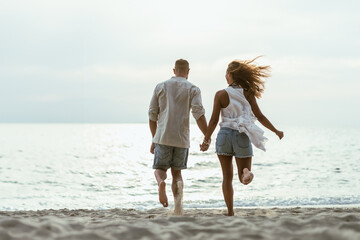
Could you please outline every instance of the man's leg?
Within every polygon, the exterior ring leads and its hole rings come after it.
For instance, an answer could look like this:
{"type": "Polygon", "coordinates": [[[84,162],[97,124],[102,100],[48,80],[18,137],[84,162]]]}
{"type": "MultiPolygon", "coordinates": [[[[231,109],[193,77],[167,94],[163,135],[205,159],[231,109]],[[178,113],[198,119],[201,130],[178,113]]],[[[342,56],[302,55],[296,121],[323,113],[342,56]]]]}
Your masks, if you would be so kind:
{"type": "Polygon", "coordinates": [[[172,158],[172,147],[164,145],[159,144],[155,144],[154,155],[154,160],[153,169],[155,169],[154,175],[158,184],[159,198],[160,203],[165,207],[168,207],[168,200],[166,194],[166,187],[165,180],[167,177],[166,171],[170,166],[170,162],[172,158]]]}
{"type": "Polygon", "coordinates": [[[156,180],[158,184],[159,200],[161,204],[165,207],[168,207],[168,201],[166,193],[166,185],[165,180],[167,177],[166,171],[162,169],[156,169],[154,173],[156,180]]]}
{"type": "Polygon", "coordinates": [[[174,210],[174,214],[177,215],[182,215],[183,211],[182,208],[183,190],[183,181],[181,173],[181,170],[177,170],[171,169],[172,177],[173,177],[172,186],[172,190],[174,198],[175,207],[174,210]]]}
{"type": "Polygon", "coordinates": [[[172,190],[173,192],[175,205],[174,212],[175,215],[182,215],[183,209],[182,210],[183,192],[183,186],[184,186],[182,177],[181,172],[182,169],[186,169],[187,167],[187,162],[188,158],[189,150],[190,149],[186,148],[175,147],[174,149],[173,158],[171,164],[171,170],[173,178],[172,186],[172,190]]]}

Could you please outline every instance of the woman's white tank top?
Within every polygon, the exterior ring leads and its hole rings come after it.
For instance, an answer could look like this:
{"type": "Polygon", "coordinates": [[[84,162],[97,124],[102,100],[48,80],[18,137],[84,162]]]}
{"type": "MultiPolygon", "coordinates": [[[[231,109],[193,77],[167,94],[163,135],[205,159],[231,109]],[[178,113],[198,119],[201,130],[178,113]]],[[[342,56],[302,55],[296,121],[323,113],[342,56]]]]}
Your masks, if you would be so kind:
{"type": "Polygon", "coordinates": [[[242,88],[237,86],[230,86],[225,89],[228,94],[229,98],[229,105],[225,108],[221,108],[221,118],[220,127],[225,127],[229,128],[243,132],[248,136],[251,141],[253,145],[262,150],[265,151],[265,144],[267,139],[264,135],[264,131],[255,124],[256,118],[253,113],[250,105],[245,96],[242,88]]]}

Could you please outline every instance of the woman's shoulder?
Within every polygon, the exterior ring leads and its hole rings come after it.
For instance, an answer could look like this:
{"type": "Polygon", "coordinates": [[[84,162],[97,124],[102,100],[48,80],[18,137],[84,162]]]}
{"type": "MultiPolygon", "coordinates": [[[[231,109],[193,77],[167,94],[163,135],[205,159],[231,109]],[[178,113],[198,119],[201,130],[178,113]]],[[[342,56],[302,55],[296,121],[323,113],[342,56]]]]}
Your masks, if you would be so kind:
{"type": "Polygon", "coordinates": [[[215,95],[215,97],[221,97],[228,96],[228,94],[226,90],[227,89],[220,89],[222,90],[218,90],[215,95]]]}
{"type": "Polygon", "coordinates": [[[217,91],[215,95],[215,101],[218,101],[220,104],[221,108],[226,108],[229,104],[229,95],[227,91],[225,90],[227,89],[223,89],[218,91],[217,91]]]}

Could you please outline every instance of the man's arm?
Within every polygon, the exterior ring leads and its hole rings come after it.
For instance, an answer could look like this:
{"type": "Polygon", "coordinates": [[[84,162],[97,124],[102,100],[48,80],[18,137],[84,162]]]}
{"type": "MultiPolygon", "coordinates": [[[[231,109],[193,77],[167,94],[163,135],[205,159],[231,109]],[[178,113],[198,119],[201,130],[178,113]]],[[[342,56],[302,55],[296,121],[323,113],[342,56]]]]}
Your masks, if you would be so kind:
{"type": "Polygon", "coordinates": [[[207,123],[206,119],[204,115],[203,115],[198,119],[196,120],[198,121],[196,121],[199,128],[205,136],[207,129],[207,123]]]}
{"type": "MultiPolygon", "coordinates": [[[[157,121],[159,112],[159,108],[158,97],[156,93],[156,88],[155,88],[150,104],[149,110],[148,115],[149,113],[149,125],[152,136],[153,139],[155,135],[157,128],[157,121]]],[[[150,151],[153,155],[154,153],[155,143],[154,145],[153,141],[150,148],[150,151]]]]}
{"type": "MultiPolygon", "coordinates": [[[[149,125],[152,136],[153,137],[154,137],[157,129],[157,121],[153,121],[149,119],[149,125]]],[[[152,142],[150,149],[150,151],[153,155],[154,154],[155,144],[152,142]]]]}
{"type": "Polygon", "coordinates": [[[201,93],[200,89],[196,87],[196,88],[193,89],[193,96],[191,102],[191,106],[192,114],[196,121],[199,128],[205,136],[207,129],[207,124],[205,116],[205,111],[202,105],[201,94],[201,93]]]}
{"type": "Polygon", "coordinates": [[[153,137],[154,137],[157,129],[157,121],[154,121],[149,119],[149,125],[152,136],[153,137]]]}

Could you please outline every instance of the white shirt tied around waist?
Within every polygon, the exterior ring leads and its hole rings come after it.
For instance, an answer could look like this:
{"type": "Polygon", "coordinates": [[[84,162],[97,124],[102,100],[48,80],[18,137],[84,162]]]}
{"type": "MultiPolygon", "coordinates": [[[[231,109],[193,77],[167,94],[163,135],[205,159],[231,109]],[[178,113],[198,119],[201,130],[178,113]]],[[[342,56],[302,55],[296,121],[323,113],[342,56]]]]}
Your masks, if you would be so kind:
{"type": "Polygon", "coordinates": [[[153,139],[154,143],[184,148],[190,148],[189,131],[189,122],[190,108],[193,116],[197,121],[205,112],[202,103],[200,89],[185,78],[181,77],[172,77],[172,78],[164,82],[158,84],[155,88],[148,112],[150,120],[158,122],[156,133],[153,139]]]}
{"type": "Polygon", "coordinates": [[[222,120],[219,127],[225,127],[229,128],[243,132],[248,136],[252,144],[256,147],[264,151],[265,151],[265,144],[268,139],[264,135],[264,131],[259,127],[255,124],[256,118],[253,113],[250,105],[243,93],[243,89],[240,87],[234,86],[236,87],[229,87],[225,89],[229,96],[229,105],[225,108],[221,108],[221,116],[222,120]]]}

